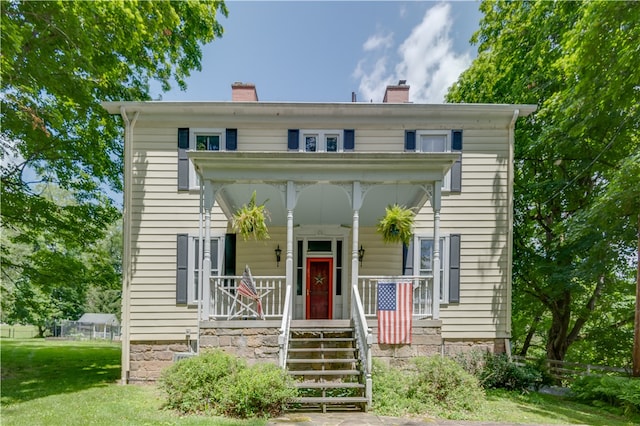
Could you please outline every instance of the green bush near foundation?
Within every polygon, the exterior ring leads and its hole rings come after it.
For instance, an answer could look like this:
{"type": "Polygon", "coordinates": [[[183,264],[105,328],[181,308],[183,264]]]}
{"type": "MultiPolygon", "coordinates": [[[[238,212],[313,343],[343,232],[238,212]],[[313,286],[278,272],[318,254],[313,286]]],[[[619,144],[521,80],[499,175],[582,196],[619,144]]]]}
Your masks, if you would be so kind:
{"type": "Polygon", "coordinates": [[[274,416],[282,412],[287,403],[296,395],[296,391],[287,375],[274,364],[255,364],[249,368],[245,361],[221,351],[216,350],[177,362],[163,372],[158,385],[167,394],[166,407],[185,414],[202,413],[231,416],[241,418],[274,416]]]}

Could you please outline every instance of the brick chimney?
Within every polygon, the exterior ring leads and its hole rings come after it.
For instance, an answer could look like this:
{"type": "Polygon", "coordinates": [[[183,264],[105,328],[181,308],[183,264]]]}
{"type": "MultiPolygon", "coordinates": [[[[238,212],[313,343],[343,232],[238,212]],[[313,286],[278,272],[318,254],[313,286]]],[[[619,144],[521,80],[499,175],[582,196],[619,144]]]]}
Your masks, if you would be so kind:
{"type": "Polygon", "coordinates": [[[399,80],[398,85],[391,85],[387,86],[383,100],[383,103],[409,103],[409,90],[410,86],[406,84],[406,80],[399,80]]]}
{"type": "Polygon", "coordinates": [[[232,85],[232,102],[254,102],[258,101],[258,98],[255,84],[251,83],[234,82],[232,85]]]}

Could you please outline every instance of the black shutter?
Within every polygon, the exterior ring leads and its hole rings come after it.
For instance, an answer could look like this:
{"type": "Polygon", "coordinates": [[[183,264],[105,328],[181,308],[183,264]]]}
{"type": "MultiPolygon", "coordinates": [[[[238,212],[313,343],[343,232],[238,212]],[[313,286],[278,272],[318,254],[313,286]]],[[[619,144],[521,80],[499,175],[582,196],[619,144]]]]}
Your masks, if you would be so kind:
{"type": "Polygon", "coordinates": [[[189,128],[179,128],[178,131],[178,190],[189,190],[189,161],[187,156],[187,152],[189,148],[189,128]]]}
{"type": "Polygon", "coordinates": [[[354,151],[355,145],[355,131],[352,129],[345,129],[344,132],[344,151],[354,151]]]}
{"type": "Polygon", "coordinates": [[[451,148],[453,152],[460,152],[459,158],[453,165],[450,171],[451,180],[450,191],[459,193],[461,190],[461,163],[463,144],[463,130],[452,130],[452,141],[451,148]]]}
{"type": "Polygon", "coordinates": [[[288,149],[294,151],[298,151],[299,147],[299,130],[297,129],[289,129],[288,132],[288,149]]]}
{"type": "Polygon", "coordinates": [[[414,130],[406,130],[405,133],[405,151],[416,151],[416,131],[414,130]]]}
{"type": "Polygon", "coordinates": [[[225,149],[228,151],[236,151],[237,149],[237,129],[226,129],[226,145],[225,149]]]}
{"type": "Polygon", "coordinates": [[[176,304],[182,305],[187,304],[188,274],[188,250],[189,238],[188,234],[177,234],[177,254],[176,296],[176,304]]]}
{"type": "Polygon", "coordinates": [[[223,275],[230,276],[236,275],[236,234],[225,234],[224,260],[224,268],[223,275]]]}
{"type": "Polygon", "coordinates": [[[460,303],[460,234],[451,234],[450,239],[449,273],[449,303],[460,303]]]}
{"type": "Polygon", "coordinates": [[[402,275],[410,275],[410,276],[414,275],[413,258],[414,247],[413,238],[408,246],[402,244],[403,267],[402,271],[402,275]]]}

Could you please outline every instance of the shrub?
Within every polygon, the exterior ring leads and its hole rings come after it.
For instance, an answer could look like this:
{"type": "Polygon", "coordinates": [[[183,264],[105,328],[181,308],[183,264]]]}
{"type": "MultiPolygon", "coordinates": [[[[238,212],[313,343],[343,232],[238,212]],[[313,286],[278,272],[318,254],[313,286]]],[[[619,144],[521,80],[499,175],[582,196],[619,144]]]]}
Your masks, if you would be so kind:
{"type": "Polygon", "coordinates": [[[410,376],[408,372],[400,369],[391,367],[382,362],[377,359],[373,359],[372,382],[372,402],[376,412],[380,414],[389,415],[401,415],[407,413],[417,413],[422,411],[418,402],[408,397],[408,387],[410,380],[410,376]]]}
{"type": "Polygon", "coordinates": [[[438,413],[455,411],[456,412],[472,412],[479,408],[484,401],[484,393],[477,379],[472,375],[467,373],[454,359],[438,356],[418,357],[413,360],[416,370],[411,379],[408,389],[408,395],[431,407],[438,413]]]}
{"type": "Polygon", "coordinates": [[[506,354],[497,354],[487,353],[485,357],[485,364],[479,375],[480,382],[485,389],[500,388],[510,390],[515,390],[523,392],[528,390],[532,387],[536,389],[540,387],[543,381],[542,373],[534,367],[529,365],[521,366],[516,364],[509,360],[506,354]]]}
{"type": "Polygon", "coordinates": [[[571,389],[574,395],[577,399],[601,406],[606,404],[622,408],[626,415],[636,412],[640,412],[640,379],[611,376],[604,376],[600,377],[592,376],[586,376],[576,379],[571,385],[571,389]]]}
{"type": "Polygon", "coordinates": [[[281,413],[285,407],[297,394],[291,380],[287,374],[277,366],[273,364],[256,364],[248,368],[239,371],[232,380],[227,383],[228,388],[224,396],[223,406],[225,415],[242,418],[275,416],[281,413]]]}
{"type": "Polygon", "coordinates": [[[479,379],[484,368],[485,364],[485,359],[487,354],[486,350],[479,350],[475,349],[470,351],[456,353],[452,358],[467,372],[479,379]]]}
{"type": "Polygon", "coordinates": [[[244,361],[220,351],[205,352],[195,357],[185,359],[175,363],[170,367],[163,371],[158,386],[167,393],[167,402],[166,406],[184,413],[191,413],[213,411],[215,412],[225,392],[225,379],[244,367],[244,361]]]}
{"type": "Polygon", "coordinates": [[[198,356],[182,360],[174,364],[163,372],[158,385],[167,395],[167,407],[185,414],[202,412],[239,417],[263,417],[280,413],[288,401],[296,395],[296,389],[292,386],[284,372],[272,364],[258,364],[248,367],[243,360],[218,350],[203,353],[198,356]]]}

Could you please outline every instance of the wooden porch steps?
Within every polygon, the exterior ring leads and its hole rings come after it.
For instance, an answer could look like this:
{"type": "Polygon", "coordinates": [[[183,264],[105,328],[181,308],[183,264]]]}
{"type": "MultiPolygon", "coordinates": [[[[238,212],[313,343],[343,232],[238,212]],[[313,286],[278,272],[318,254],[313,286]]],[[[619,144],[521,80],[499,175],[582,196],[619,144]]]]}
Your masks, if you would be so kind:
{"type": "Polygon", "coordinates": [[[356,408],[366,410],[368,401],[365,395],[365,386],[362,382],[357,349],[353,330],[348,321],[327,321],[321,324],[315,322],[309,325],[303,324],[292,324],[287,361],[287,372],[296,382],[300,395],[289,407],[290,410],[301,410],[318,409],[325,413],[327,409],[352,410],[356,408]]]}

